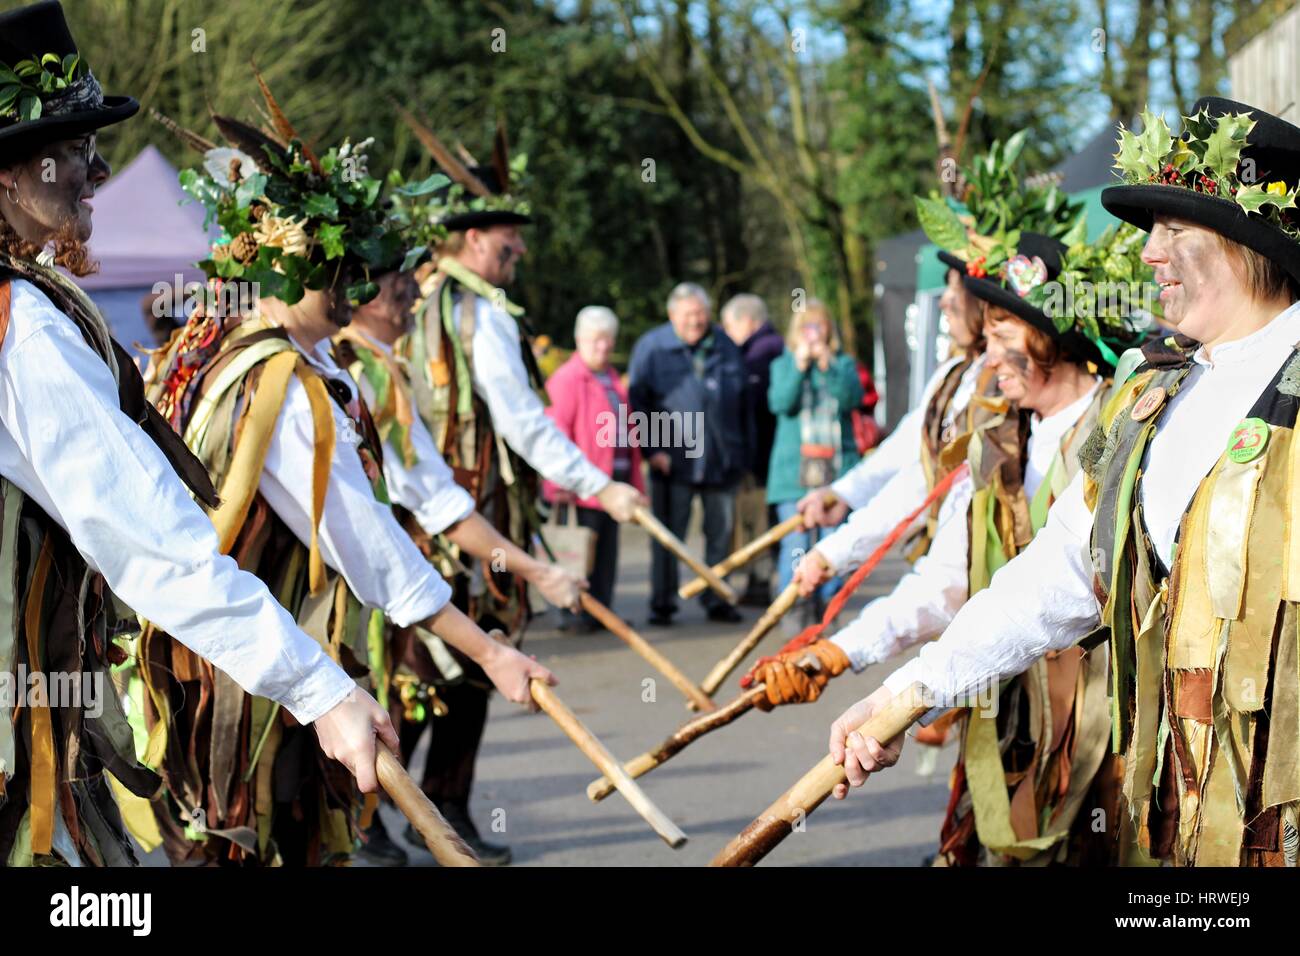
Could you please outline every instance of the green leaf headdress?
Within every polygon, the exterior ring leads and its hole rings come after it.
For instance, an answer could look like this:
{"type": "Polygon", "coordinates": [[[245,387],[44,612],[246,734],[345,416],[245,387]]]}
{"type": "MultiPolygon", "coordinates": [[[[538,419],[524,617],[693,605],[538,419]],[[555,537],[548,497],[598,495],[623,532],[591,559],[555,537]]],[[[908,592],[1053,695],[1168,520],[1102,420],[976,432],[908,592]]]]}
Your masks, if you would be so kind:
{"type": "Polygon", "coordinates": [[[1112,366],[1117,365],[1118,353],[1142,343],[1153,322],[1161,313],[1153,270],[1141,260],[1141,252],[1147,236],[1134,226],[1124,223],[1108,229],[1093,243],[1077,242],[1070,244],[1062,257],[1060,272],[1054,281],[1030,291],[1025,298],[1040,308],[1050,317],[1061,335],[1075,331],[1095,344],[1104,359],[1112,366]]]}
{"type": "Polygon", "coordinates": [[[495,135],[491,164],[481,166],[461,147],[463,160],[446,147],[431,129],[399,104],[394,104],[399,114],[447,177],[443,184],[428,194],[419,205],[419,216],[426,224],[418,228],[430,245],[435,245],[453,231],[499,224],[526,224],[531,222],[531,203],[526,197],[529,189],[527,154],[521,153],[510,156],[504,124],[499,121],[495,135]]]}
{"type": "Polygon", "coordinates": [[[347,140],[318,158],[289,122],[258,72],[253,68],[275,130],[265,131],[228,117],[212,114],[215,123],[230,147],[221,147],[162,118],[181,138],[204,153],[203,165],[180,172],[181,187],[205,206],[207,223],[217,222],[223,234],[201,266],[212,278],[256,284],[262,296],[274,297],[291,304],[300,300],[306,290],[320,290],[340,285],[354,305],[369,301],[379,290],[371,274],[389,269],[402,260],[406,242],[390,221],[380,197],[381,182],[368,174],[366,151],[372,139],[354,144],[347,140]]]}
{"type": "Polygon", "coordinates": [[[928,238],[939,248],[965,261],[968,273],[978,277],[998,272],[1015,253],[1020,232],[1036,232],[1070,244],[1083,236],[1084,204],[1072,200],[1050,179],[1025,180],[1020,161],[1028,130],[1021,130],[1004,142],[995,141],[988,151],[960,171],[964,188],[961,202],[942,198],[935,192],[929,197],[916,197],[918,219],[928,238]]]}

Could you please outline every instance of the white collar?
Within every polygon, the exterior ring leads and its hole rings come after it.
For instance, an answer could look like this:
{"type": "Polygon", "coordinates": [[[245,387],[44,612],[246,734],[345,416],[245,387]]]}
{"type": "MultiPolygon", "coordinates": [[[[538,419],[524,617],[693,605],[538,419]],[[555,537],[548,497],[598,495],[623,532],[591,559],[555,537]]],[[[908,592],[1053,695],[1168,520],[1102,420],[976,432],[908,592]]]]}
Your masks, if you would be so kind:
{"type": "Polygon", "coordinates": [[[1035,412],[1031,417],[1031,432],[1048,431],[1067,428],[1079,420],[1092,402],[1101,382],[1100,376],[1094,376],[1092,385],[1086,393],[1064,408],[1047,417],[1041,417],[1035,412]]]}
{"type": "Polygon", "coordinates": [[[1252,361],[1265,353],[1275,352],[1282,341],[1288,348],[1300,342],[1300,300],[1281,312],[1260,329],[1241,338],[1222,343],[1214,348],[1213,361],[1207,356],[1204,345],[1197,349],[1193,357],[1196,364],[1210,368],[1224,364],[1235,364],[1252,361]]]}
{"type": "Polygon", "coordinates": [[[331,378],[350,382],[350,378],[335,362],[330,346],[330,339],[325,339],[318,342],[314,348],[309,349],[303,345],[290,333],[288,337],[295,348],[311,364],[326,376],[331,378]]]}

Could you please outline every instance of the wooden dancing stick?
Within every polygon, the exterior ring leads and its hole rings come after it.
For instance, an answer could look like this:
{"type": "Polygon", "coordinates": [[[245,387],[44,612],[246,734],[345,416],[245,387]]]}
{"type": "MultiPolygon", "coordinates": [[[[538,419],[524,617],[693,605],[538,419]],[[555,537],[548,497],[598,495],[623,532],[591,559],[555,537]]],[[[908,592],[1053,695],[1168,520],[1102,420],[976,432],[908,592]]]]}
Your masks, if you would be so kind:
{"type": "Polygon", "coordinates": [[[638,507],[634,512],[634,519],[653,537],[664,547],[685,563],[700,577],[704,579],[708,587],[730,604],[735,605],[739,598],[735,591],[714,571],[688,551],[686,545],[644,507],[638,507]]]}
{"type": "MultiPolygon", "coordinates": [[[[836,784],[847,781],[843,767],[832,762],[828,753],[819,763],[765,810],[749,825],[726,845],[709,864],[715,867],[753,866],[773,849],[792,831],[795,824],[816,809],[832,792],[836,784]]],[[[863,738],[871,737],[883,743],[903,732],[931,708],[925,703],[925,690],[919,683],[914,683],[861,724],[855,731],[863,738]]]]}
{"type": "MultiPolygon", "coordinates": [[[[623,764],[623,770],[632,778],[639,777],[662,764],[695,740],[714,730],[727,725],[752,708],[765,695],[765,685],[758,684],[722,707],[701,715],[687,722],[657,747],[623,764]]],[[[587,795],[592,802],[599,802],[614,791],[615,787],[608,776],[602,776],[588,785],[587,795]]]]}
{"type": "MultiPolygon", "coordinates": [[[[746,565],[765,550],[776,544],[789,534],[802,529],[804,524],[803,515],[797,514],[776,525],[714,566],[712,570],[720,577],[724,577],[733,571],[746,565]]],[[[701,593],[709,584],[701,577],[697,577],[679,588],[678,597],[684,600],[689,599],[701,593]]],[[[839,499],[832,493],[828,493],[824,496],[823,503],[825,507],[832,507],[839,499]]]]}
{"type": "Polygon", "coordinates": [[[716,706],[704,692],[668,659],[608,608],[593,597],[586,591],[582,591],[580,596],[581,606],[616,636],[623,641],[676,687],[696,709],[706,712],[713,711],[716,706]]]}
{"type": "Polygon", "coordinates": [[[482,865],[477,857],[447,822],[428,798],[415,783],[388,745],[377,739],[376,770],[379,782],[398,808],[421,836],[439,865],[445,867],[477,867],[482,865]]]}
{"type": "Polygon", "coordinates": [[[727,677],[774,627],[793,606],[799,598],[799,590],[797,581],[792,581],[777,597],[754,625],[750,631],[731,651],[714,666],[699,686],[707,694],[711,696],[727,677]]]}
{"type": "Polygon", "coordinates": [[[545,682],[535,678],[529,683],[532,697],[543,711],[554,720],[579,749],[611,780],[619,791],[664,841],[673,849],[685,844],[687,837],[648,797],[624,770],[610,752],[582,723],[545,682]]]}
{"type": "MultiPolygon", "coordinates": [[[[699,738],[729,724],[756,706],[765,696],[766,683],[758,683],[716,711],[691,719],[654,749],[646,752],[623,764],[623,768],[634,778],[639,777],[662,764],[699,738]]],[[[587,796],[594,802],[599,802],[614,790],[607,777],[600,777],[587,786],[587,796]]],[[[815,674],[822,669],[817,657],[811,653],[798,660],[797,665],[807,673],[815,674]]]]}

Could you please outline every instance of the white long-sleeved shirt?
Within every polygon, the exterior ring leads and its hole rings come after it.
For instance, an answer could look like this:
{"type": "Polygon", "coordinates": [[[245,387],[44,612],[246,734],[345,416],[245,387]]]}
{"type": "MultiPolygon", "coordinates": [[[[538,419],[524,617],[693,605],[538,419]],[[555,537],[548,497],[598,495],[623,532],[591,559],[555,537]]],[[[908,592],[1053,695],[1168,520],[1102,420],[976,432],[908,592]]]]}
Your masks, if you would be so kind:
{"type": "MultiPolygon", "coordinates": [[[[893,673],[884,683],[895,694],[916,680],[928,687],[937,705],[944,706],[993,681],[1017,675],[1046,652],[1071,646],[1099,625],[1099,609],[1093,593],[1090,539],[1093,517],[1083,499],[1083,476],[1079,474],[1053,506],[1046,525],[1024,551],[995,574],[989,588],[969,600],[940,639],[923,647],[918,656],[893,673]]],[[[1171,565],[1178,526],[1197,488],[1223,452],[1233,429],[1246,415],[1300,339],[1300,303],[1296,303],[1250,336],[1216,346],[1211,357],[1203,348],[1194,355],[1194,366],[1169,404],[1145,455],[1143,478],[1139,490],[1146,526],[1156,551],[1166,565],[1171,565]]]]}
{"type": "MultiPolygon", "coordinates": [[[[899,521],[921,504],[929,493],[921,458],[925,410],[948,373],[961,359],[952,359],[940,366],[928,382],[920,405],[906,415],[885,442],[831,486],[836,495],[855,508],[846,523],[818,542],[816,549],[836,572],[845,571],[859,564],[881,544],[899,521]]],[[[963,413],[972,397],[986,357],[979,355],[963,374],[945,416],[945,425],[952,423],[963,413]]],[[[914,521],[913,530],[923,525],[927,517],[923,513],[914,521]]]]}
{"type": "MultiPolygon", "coordinates": [[[[845,651],[856,671],[889,658],[922,641],[929,641],[943,633],[967,599],[969,590],[969,532],[967,514],[973,494],[973,481],[968,475],[953,485],[941,506],[936,536],[928,552],[889,594],[870,602],[851,624],[831,639],[845,651]]],[[[1024,483],[1025,496],[1031,500],[1042,484],[1063,441],[1091,406],[1101,382],[1097,379],[1087,393],[1050,417],[1031,419],[1024,483]]]]}
{"type": "Polygon", "coordinates": [[[38,289],[24,280],[12,281],[11,323],[0,354],[0,474],[17,486],[65,530],[89,565],[101,573],[119,599],[226,673],[246,691],[280,702],[304,725],[324,714],[355,688],[355,684],[291,618],[256,577],[240,570],[233,559],[219,553],[216,531],[150,438],[120,410],[116,385],[109,369],[87,344],[75,324],[38,289]]]}
{"type": "MultiPolygon", "coordinates": [[[[319,527],[319,541],[323,562],[343,576],[353,594],[366,606],[378,608],[399,627],[423,621],[439,611],[451,597],[450,588],[431,566],[396,519],[389,505],[377,500],[357,452],[357,428],[333,400],[329,403],[337,428],[329,482],[319,527]]],[[[291,379],[265,462],[259,489],[272,509],[302,543],[310,545],[314,448],[313,418],[306,392],[296,376],[291,379]]],[[[345,383],[355,401],[359,393],[350,375],[336,365],[324,341],[311,350],[296,344],[300,353],[325,376],[345,383]]]]}
{"type": "MultiPolygon", "coordinates": [[[[483,297],[475,297],[474,329],[471,344],[473,355],[472,383],[475,391],[487,405],[494,428],[507,444],[544,478],[582,497],[592,497],[610,482],[610,478],[586,458],[580,450],[545,413],[544,405],[532,388],[522,359],[520,333],[515,319],[483,297]]],[[[457,331],[461,328],[463,296],[457,296],[453,317],[457,331]]]]}
{"type": "MultiPolygon", "coordinates": [[[[440,534],[450,526],[466,518],[475,511],[475,503],[471,495],[455,481],[452,471],[439,452],[432,436],[418,414],[413,414],[408,433],[415,462],[407,466],[399,449],[385,440],[383,469],[390,499],[412,513],[423,530],[431,536],[440,534]]],[[[374,408],[376,395],[364,376],[358,383],[363,399],[369,408],[374,408]]],[[[373,350],[393,359],[392,347],[361,332],[373,350]]]]}

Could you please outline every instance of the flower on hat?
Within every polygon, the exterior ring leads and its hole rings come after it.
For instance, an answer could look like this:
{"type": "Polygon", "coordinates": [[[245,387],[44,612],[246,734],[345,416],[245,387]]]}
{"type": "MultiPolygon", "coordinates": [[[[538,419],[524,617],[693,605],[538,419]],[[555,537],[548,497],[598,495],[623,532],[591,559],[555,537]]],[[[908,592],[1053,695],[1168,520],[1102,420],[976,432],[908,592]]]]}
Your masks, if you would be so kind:
{"type": "Polygon", "coordinates": [[[1044,284],[1047,280],[1047,268],[1041,257],[1035,255],[1032,259],[1022,254],[1017,254],[1006,263],[1004,271],[1007,283],[1016,294],[1022,298],[1026,297],[1031,290],[1044,284]]]}
{"type": "Polygon", "coordinates": [[[1268,184],[1266,188],[1266,192],[1272,195],[1284,197],[1288,194],[1288,190],[1285,183],[1281,181],[1275,181],[1268,184]]]}

